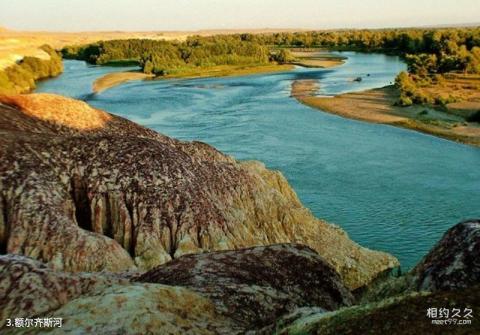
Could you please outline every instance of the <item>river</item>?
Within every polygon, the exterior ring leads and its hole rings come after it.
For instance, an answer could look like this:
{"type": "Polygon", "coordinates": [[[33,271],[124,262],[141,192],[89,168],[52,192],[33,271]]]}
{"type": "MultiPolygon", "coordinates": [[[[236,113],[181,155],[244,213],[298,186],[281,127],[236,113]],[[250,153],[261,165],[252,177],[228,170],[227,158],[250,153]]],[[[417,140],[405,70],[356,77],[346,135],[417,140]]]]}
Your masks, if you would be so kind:
{"type": "Polygon", "coordinates": [[[124,69],[92,66],[79,61],[65,61],[65,72],[61,76],[39,83],[36,92],[52,92],[83,99],[93,105],[179,139],[204,141],[239,159],[251,159],[263,161],[269,168],[280,170],[287,178],[304,204],[318,217],[339,225],[356,241],[369,248],[387,251],[399,258],[403,269],[409,269],[424,255],[449,227],[464,219],[480,216],[480,149],[404,129],[346,119],[303,106],[290,96],[290,86],[294,79],[319,79],[320,93],[328,95],[383,86],[392,83],[397,73],[406,67],[398,57],[376,54],[342,53],[349,58],[345,65],[330,69],[308,69],[300,68],[287,72],[236,77],[129,82],[96,95],[90,94],[93,80],[106,73],[124,69]],[[352,78],[363,76],[362,82],[353,82],[352,78]]]}

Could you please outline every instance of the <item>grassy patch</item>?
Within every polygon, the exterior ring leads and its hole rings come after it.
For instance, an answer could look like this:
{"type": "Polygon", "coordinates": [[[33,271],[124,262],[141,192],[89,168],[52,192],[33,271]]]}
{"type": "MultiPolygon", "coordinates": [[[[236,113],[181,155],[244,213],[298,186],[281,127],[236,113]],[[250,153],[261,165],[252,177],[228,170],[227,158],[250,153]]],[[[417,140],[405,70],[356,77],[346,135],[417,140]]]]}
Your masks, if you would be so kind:
{"type": "Polygon", "coordinates": [[[293,65],[266,64],[268,65],[234,66],[236,65],[223,65],[204,67],[187,67],[179,68],[169,71],[169,73],[162,76],[158,76],[157,78],[180,78],[203,77],[219,77],[223,76],[246,75],[252,74],[274,72],[291,70],[293,65]]]}

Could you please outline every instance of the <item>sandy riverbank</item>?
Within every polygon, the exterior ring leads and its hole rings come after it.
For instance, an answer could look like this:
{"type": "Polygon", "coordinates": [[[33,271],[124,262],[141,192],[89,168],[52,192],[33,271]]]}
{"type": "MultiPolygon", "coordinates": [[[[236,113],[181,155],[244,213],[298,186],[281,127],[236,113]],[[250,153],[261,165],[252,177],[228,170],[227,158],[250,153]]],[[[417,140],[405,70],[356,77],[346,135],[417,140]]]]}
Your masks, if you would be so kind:
{"type": "Polygon", "coordinates": [[[317,97],[312,92],[312,84],[310,80],[302,85],[299,80],[292,84],[292,96],[305,105],[330,113],[353,119],[376,123],[386,124],[415,130],[459,142],[476,146],[480,146],[480,124],[472,122],[466,122],[463,117],[420,105],[416,105],[408,107],[401,107],[393,105],[398,98],[398,91],[392,86],[364,91],[344,94],[333,97],[317,97]]]}
{"type": "Polygon", "coordinates": [[[156,77],[159,79],[188,78],[218,77],[233,76],[237,76],[267,73],[272,73],[292,70],[294,66],[290,64],[268,64],[264,65],[243,66],[227,65],[221,65],[208,67],[204,68],[200,67],[194,67],[181,72],[168,74],[164,76],[156,77]]]}
{"type": "Polygon", "coordinates": [[[121,84],[128,81],[152,78],[156,80],[181,78],[186,79],[193,78],[218,77],[247,75],[265,73],[271,73],[292,70],[294,65],[286,64],[282,65],[272,64],[267,65],[253,66],[216,66],[208,68],[196,68],[178,73],[174,73],[157,77],[139,72],[122,72],[110,73],[96,79],[93,85],[92,89],[94,93],[99,93],[105,90],[121,84]]]}
{"type": "Polygon", "coordinates": [[[313,79],[306,79],[302,80],[297,80],[292,83],[291,96],[296,98],[298,99],[307,97],[311,96],[315,96],[317,91],[319,87],[319,84],[317,80],[313,79]]]}
{"type": "Polygon", "coordinates": [[[295,61],[292,62],[292,64],[304,67],[315,68],[328,68],[338,66],[344,64],[346,58],[338,55],[329,53],[324,51],[294,51],[291,55],[295,57],[295,61]]]}
{"type": "Polygon", "coordinates": [[[117,72],[113,73],[109,73],[95,80],[92,87],[92,91],[95,93],[99,93],[105,90],[129,81],[136,80],[141,80],[154,77],[155,76],[139,72],[117,72]]]}

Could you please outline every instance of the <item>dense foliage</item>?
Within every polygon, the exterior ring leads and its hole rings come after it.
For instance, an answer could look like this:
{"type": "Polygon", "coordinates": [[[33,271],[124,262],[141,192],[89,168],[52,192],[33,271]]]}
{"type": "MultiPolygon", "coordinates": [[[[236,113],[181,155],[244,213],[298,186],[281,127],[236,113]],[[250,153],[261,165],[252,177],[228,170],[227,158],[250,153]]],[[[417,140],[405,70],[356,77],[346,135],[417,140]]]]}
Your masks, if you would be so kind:
{"type": "MultiPolygon", "coordinates": [[[[454,71],[480,72],[480,28],[452,28],[448,29],[394,29],[372,30],[317,31],[288,33],[220,35],[208,37],[191,36],[185,42],[132,39],[128,40],[101,41],[90,45],[64,48],[63,53],[65,58],[82,59],[95,64],[104,64],[121,60],[136,60],[144,66],[149,62],[146,70],[165,69],[183,66],[200,66],[265,63],[269,60],[269,50],[273,48],[325,48],[341,50],[374,51],[400,54],[406,57],[411,73],[426,71],[432,73],[454,71]]],[[[275,55],[282,61],[290,57],[286,52],[275,52],[270,59],[275,61],[275,55]]]]}
{"type": "Polygon", "coordinates": [[[399,89],[401,94],[399,104],[405,106],[417,103],[439,104],[444,105],[453,101],[453,97],[436,97],[426,94],[421,88],[434,84],[438,84],[444,81],[443,74],[451,72],[460,72],[466,75],[480,73],[480,29],[451,29],[447,30],[438,30],[430,32],[426,35],[427,44],[424,44],[419,53],[413,54],[406,54],[405,57],[408,67],[408,73],[401,73],[396,79],[396,84],[399,89]]]}
{"type": "Polygon", "coordinates": [[[272,59],[281,64],[288,63],[294,61],[295,58],[294,57],[290,51],[289,49],[283,48],[272,54],[272,59]]]}
{"type": "Polygon", "coordinates": [[[65,58],[82,59],[94,64],[110,64],[117,61],[136,60],[145,73],[153,73],[159,75],[170,73],[191,67],[206,67],[220,65],[252,65],[265,64],[269,62],[269,53],[268,48],[258,43],[242,39],[240,35],[232,36],[222,36],[202,37],[196,36],[190,37],[184,42],[174,42],[140,39],[101,41],[91,45],[76,47],[66,47],[62,51],[65,58]]]}
{"type": "Polygon", "coordinates": [[[17,63],[10,66],[0,72],[0,93],[4,94],[21,93],[27,92],[35,88],[35,82],[40,79],[56,76],[63,71],[63,66],[61,56],[53,49],[49,45],[45,45],[40,48],[48,54],[49,58],[45,59],[27,56],[17,63]]]}
{"type": "Polygon", "coordinates": [[[480,28],[419,29],[410,29],[355,30],[305,32],[268,34],[252,35],[252,40],[264,45],[270,45],[290,47],[301,47],[305,48],[320,47],[334,49],[341,49],[364,51],[373,51],[407,53],[437,53],[445,49],[447,45],[454,43],[458,45],[465,45],[469,50],[475,46],[480,46],[480,28]]]}
{"type": "Polygon", "coordinates": [[[370,52],[374,51],[399,54],[406,57],[410,73],[421,75],[454,71],[462,71],[470,73],[480,73],[480,28],[451,28],[449,29],[404,29],[333,31],[282,33],[258,35],[252,35],[252,40],[264,45],[310,48],[315,47],[343,50],[353,50],[370,52]]]}
{"type": "MultiPolygon", "coordinates": [[[[288,48],[326,48],[334,50],[346,50],[400,54],[408,64],[408,73],[401,73],[395,81],[401,93],[399,104],[406,106],[415,103],[438,103],[435,98],[422,93],[419,87],[441,82],[443,74],[451,72],[460,72],[464,74],[480,73],[480,28],[418,29],[407,29],[358,30],[296,32],[290,33],[221,35],[209,37],[192,36],[184,42],[148,40],[126,40],[104,41],[80,47],[68,47],[63,50],[64,57],[69,58],[82,59],[94,64],[112,64],[116,62],[134,61],[139,64],[144,72],[159,75],[170,74],[194,67],[207,67],[219,65],[256,65],[270,62],[285,63],[295,61],[288,48]]],[[[448,103],[449,98],[442,97],[440,103],[448,103]]]]}

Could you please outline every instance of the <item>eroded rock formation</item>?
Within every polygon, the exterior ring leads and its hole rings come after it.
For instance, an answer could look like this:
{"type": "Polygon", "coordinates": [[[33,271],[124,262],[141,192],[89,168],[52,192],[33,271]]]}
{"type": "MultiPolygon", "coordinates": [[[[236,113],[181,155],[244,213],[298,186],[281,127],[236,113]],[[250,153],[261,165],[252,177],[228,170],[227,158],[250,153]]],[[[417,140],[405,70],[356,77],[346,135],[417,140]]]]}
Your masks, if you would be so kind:
{"type": "Polygon", "coordinates": [[[301,245],[280,244],[269,246],[229,251],[213,252],[183,256],[148,272],[136,279],[141,282],[183,286],[211,299],[217,307],[217,311],[232,320],[244,329],[257,330],[272,324],[280,317],[301,307],[313,306],[329,311],[353,304],[353,296],[344,286],[335,270],[330,266],[313,250],[301,245]]]}
{"type": "MultiPolygon", "coordinates": [[[[250,332],[257,333],[271,333],[273,323],[283,315],[307,307],[331,311],[354,303],[352,295],[342,283],[338,274],[313,250],[302,245],[281,244],[270,246],[228,251],[186,255],[141,275],[104,273],[67,273],[50,269],[44,264],[24,256],[12,255],[0,256],[0,327],[4,326],[8,318],[54,317],[63,319],[63,327],[55,331],[97,334],[184,334],[230,334],[250,332]]],[[[5,326],[3,330],[20,331],[5,326]]]]}
{"type": "Polygon", "coordinates": [[[91,273],[67,273],[50,269],[40,262],[18,255],[0,255],[0,334],[44,333],[47,329],[51,334],[64,334],[70,332],[78,334],[233,334],[240,332],[235,325],[215,312],[215,305],[207,298],[185,288],[155,284],[131,283],[131,274],[91,273]],[[62,318],[62,328],[36,328],[30,327],[16,328],[6,326],[7,319],[26,318],[36,318],[39,317],[62,318]]]}
{"type": "MultiPolygon", "coordinates": [[[[352,296],[341,283],[338,275],[311,249],[302,245],[283,244],[263,247],[182,256],[166,264],[142,274],[124,273],[67,273],[50,269],[40,262],[18,255],[0,255],[0,332],[4,334],[43,333],[44,329],[5,327],[5,319],[13,317],[44,317],[63,318],[63,328],[48,329],[51,334],[63,334],[67,332],[87,334],[279,334],[285,335],[326,334],[477,334],[480,330],[480,325],[475,318],[476,312],[480,307],[480,286],[470,274],[460,274],[460,279],[465,280],[467,287],[440,289],[433,292],[420,292],[410,291],[376,302],[351,305],[352,296]],[[471,320],[470,324],[457,324],[433,325],[426,312],[432,308],[459,311],[461,320],[471,320]]],[[[460,252],[455,245],[445,245],[443,252],[460,252]]],[[[461,246],[468,250],[477,243],[477,238],[461,246]]],[[[466,225],[462,223],[449,231],[446,236],[466,225]]]]}
{"type": "Polygon", "coordinates": [[[191,335],[230,334],[240,334],[241,330],[229,321],[216,313],[214,304],[208,299],[196,293],[182,287],[145,284],[138,284],[126,286],[114,285],[93,295],[81,297],[66,305],[54,312],[54,317],[64,320],[62,328],[54,329],[53,334],[63,334],[67,333],[86,334],[151,334],[168,335],[187,334],[191,335]]]}
{"type": "Polygon", "coordinates": [[[363,297],[360,304],[331,312],[325,311],[315,311],[315,308],[301,308],[278,319],[275,327],[277,335],[333,334],[396,334],[400,335],[421,334],[480,334],[480,323],[476,319],[474,312],[480,310],[480,279],[479,272],[480,220],[469,220],[453,226],[418,264],[412,271],[399,278],[390,278],[363,297]]]}
{"type": "Polygon", "coordinates": [[[355,289],[368,283],[380,273],[399,264],[395,258],[385,253],[368,250],[351,241],[340,228],[317,219],[304,207],[281,173],[267,169],[259,162],[239,162],[200,142],[185,143],[166,137],[121,118],[92,108],[83,102],[48,94],[0,97],[0,244],[2,252],[26,255],[46,263],[58,270],[75,271],[122,271],[130,269],[147,270],[185,254],[288,242],[305,244],[317,251],[341,276],[348,288],[355,289]]]}
{"type": "Polygon", "coordinates": [[[430,291],[445,290],[451,290],[469,287],[480,283],[480,220],[470,220],[458,224],[447,231],[441,239],[415,268],[412,272],[414,276],[415,283],[418,289],[430,291]]]}
{"type": "Polygon", "coordinates": [[[56,272],[48,268],[45,264],[26,257],[15,255],[0,256],[0,327],[5,323],[7,318],[24,318],[43,314],[62,306],[71,300],[96,290],[108,287],[114,284],[129,283],[128,279],[119,275],[109,274],[70,273],[56,272]]]}
{"type": "Polygon", "coordinates": [[[480,284],[469,288],[452,291],[439,291],[432,293],[414,293],[389,299],[376,303],[355,306],[328,313],[313,313],[297,319],[290,320],[286,317],[278,320],[275,335],[327,335],[350,334],[355,335],[359,334],[380,335],[388,334],[395,335],[418,335],[428,334],[443,335],[447,334],[458,335],[480,334],[480,322],[475,321],[475,316],[464,318],[466,308],[474,311],[480,309],[480,284]],[[444,320],[452,318],[451,314],[447,317],[441,317],[431,318],[427,316],[428,309],[436,308],[437,314],[440,308],[447,310],[451,313],[454,309],[459,310],[460,315],[456,320],[470,320],[472,324],[456,324],[451,321],[445,324],[432,324],[432,320],[444,320]]]}

